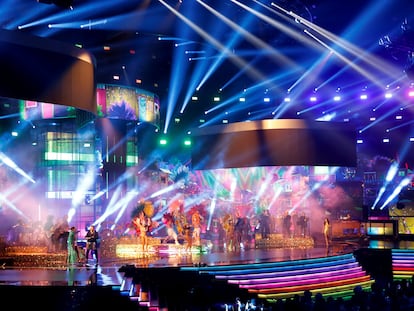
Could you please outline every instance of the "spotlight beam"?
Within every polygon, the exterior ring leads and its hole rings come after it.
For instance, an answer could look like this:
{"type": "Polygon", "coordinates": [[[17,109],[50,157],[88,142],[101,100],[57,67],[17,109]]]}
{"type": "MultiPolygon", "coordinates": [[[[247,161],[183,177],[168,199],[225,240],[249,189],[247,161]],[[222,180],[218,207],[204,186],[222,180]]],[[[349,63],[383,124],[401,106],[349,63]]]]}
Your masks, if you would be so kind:
{"type": "MultiPolygon", "coordinates": [[[[158,1],[167,8],[196,32],[203,38],[215,47],[225,55],[228,56],[230,61],[231,61],[240,68],[249,67],[249,65],[244,60],[237,56],[230,50],[225,46],[223,45],[216,39],[187,18],[181,14],[164,1],[160,0],[158,1]]],[[[265,78],[260,72],[253,68],[249,68],[248,72],[255,78],[259,81],[265,79],[265,78]]]]}
{"type": "Polygon", "coordinates": [[[361,67],[357,66],[354,62],[349,59],[336,51],[320,39],[318,38],[308,30],[305,29],[304,32],[331,52],[346,64],[375,84],[383,88],[384,88],[384,85],[380,84],[375,76],[367,71],[361,67]]]}
{"type": "Polygon", "coordinates": [[[26,172],[19,167],[8,157],[4,154],[5,153],[0,152],[0,161],[2,162],[9,167],[22,176],[28,180],[33,183],[36,183],[34,179],[29,176],[26,172]]]}
{"type": "MultiPolygon", "coordinates": [[[[400,71],[395,68],[388,63],[383,61],[377,57],[369,54],[365,51],[346,41],[324,29],[310,22],[296,14],[290,11],[286,10],[280,6],[272,2],[271,5],[275,7],[286,14],[286,15],[291,16],[296,20],[303,24],[343,49],[360,60],[364,61],[364,63],[372,67],[371,69],[378,70],[393,78],[394,80],[400,78],[400,71]]],[[[377,79],[370,74],[365,70],[354,65],[346,58],[335,51],[335,55],[349,65],[354,69],[372,82],[378,85],[377,79]]],[[[322,45],[328,48],[328,45],[324,44],[322,45]]],[[[317,42],[321,43],[321,40],[317,40],[317,42]]],[[[308,30],[308,36],[310,33],[308,30]]],[[[313,35],[312,37],[316,39],[313,35]]],[[[329,47],[329,49],[333,49],[329,47]]]]}

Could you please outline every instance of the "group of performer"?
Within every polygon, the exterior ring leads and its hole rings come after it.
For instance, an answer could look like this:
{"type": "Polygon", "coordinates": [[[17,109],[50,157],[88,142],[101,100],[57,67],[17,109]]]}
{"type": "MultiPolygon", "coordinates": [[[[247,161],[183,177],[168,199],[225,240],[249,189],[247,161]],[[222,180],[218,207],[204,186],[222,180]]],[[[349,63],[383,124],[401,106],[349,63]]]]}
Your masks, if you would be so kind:
{"type": "Polygon", "coordinates": [[[68,266],[81,265],[88,264],[90,257],[95,260],[95,265],[98,265],[99,261],[98,248],[100,239],[99,234],[96,230],[94,225],[90,225],[85,235],[86,243],[86,251],[78,245],[78,234],[79,232],[75,226],[71,226],[68,234],[67,241],[67,262],[68,266]]]}
{"type": "Polygon", "coordinates": [[[49,215],[44,224],[37,222],[32,223],[23,221],[21,218],[13,225],[9,228],[5,242],[11,246],[32,246],[45,247],[47,252],[54,253],[67,252],[67,264],[70,265],[83,263],[87,263],[90,258],[94,259],[97,265],[98,258],[99,235],[94,225],[89,226],[85,229],[86,233],[84,237],[86,242],[85,250],[79,245],[78,234],[79,232],[75,226],[70,226],[66,217],[62,217],[55,221],[53,215],[49,215]]]}
{"type": "MultiPolygon", "coordinates": [[[[190,252],[193,246],[201,246],[201,237],[202,227],[204,223],[204,218],[198,210],[193,210],[190,217],[184,213],[184,206],[179,204],[162,215],[162,222],[165,226],[166,236],[164,240],[165,243],[173,243],[176,245],[181,245],[180,238],[184,238],[185,250],[190,252]]],[[[132,223],[136,231],[136,235],[140,237],[140,242],[142,246],[142,251],[147,252],[149,249],[149,241],[148,237],[151,235],[151,231],[159,226],[159,224],[151,219],[154,214],[154,208],[150,201],[143,201],[141,200],[133,214],[132,223]]]]}
{"type": "Polygon", "coordinates": [[[53,252],[66,251],[67,239],[70,232],[70,227],[66,218],[67,217],[61,217],[55,221],[54,216],[49,215],[43,225],[40,221],[33,222],[27,221],[18,218],[17,222],[10,227],[7,233],[6,241],[9,245],[32,246],[46,246],[49,252],[53,252]]]}
{"type": "MultiPolygon", "coordinates": [[[[220,217],[213,217],[207,231],[206,214],[206,209],[203,205],[195,206],[185,212],[184,209],[184,204],[181,202],[176,204],[172,204],[162,216],[162,223],[165,228],[165,237],[162,242],[185,246],[185,250],[190,250],[194,246],[198,247],[203,244],[202,239],[203,233],[209,232],[208,238],[218,240],[220,245],[226,250],[230,251],[249,247],[252,242],[257,238],[268,240],[272,238],[272,234],[277,233],[281,233],[285,238],[300,237],[306,237],[310,235],[309,228],[309,219],[305,212],[297,213],[291,213],[287,212],[283,215],[276,217],[271,214],[270,210],[265,208],[261,212],[250,217],[245,215],[237,208],[224,214],[220,217]]],[[[160,232],[159,228],[159,224],[154,222],[152,218],[155,212],[151,202],[147,201],[140,201],[136,211],[133,215],[132,222],[136,231],[136,235],[140,237],[143,252],[149,251],[149,236],[159,236],[160,232]],[[154,233],[156,227],[157,234],[154,233]]]]}
{"type": "MultiPolygon", "coordinates": [[[[309,219],[306,213],[300,211],[293,213],[287,211],[283,214],[275,215],[267,208],[263,208],[252,213],[251,208],[247,214],[244,208],[229,208],[222,210],[210,219],[208,215],[208,205],[201,204],[184,209],[184,202],[178,200],[164,208],[160,223],[154,220],[155,216],[160,220],[160,209],[155,207],[151,201],[139,200],[136,208],[131,215],[130,227],[139,239],[143,253],[151,250],[152,237],[160,238],[161,243],[170,243],[184,247],[185,251],[191,251],[193,247],[202,247],[204,242],[213,241],[215,245],[225,250],[232,251],[253,246],[256,239],[269,240],[274,238],[274,234],[282,235],[283,238],[306,237],[310,235],[309,224],[309,219]]],[[[65,216],[54,221],[53,216],[49,216],[42,228],[42,240],[36,243],[29,243],[33,245],[47,245],[48,252],[58,252],[67,250],[68,244],[68,239],[71,229],[65,216]]],[[[14,228],[14,237],[11,244],[23,244],[23,231],[24,225],[19,223],[14,228]]],[[[110,236],[106,232],[104,226],[100,226],[104,238],[110,236]]],[[[113,233],[113,237],[121,238],[113,233]]]]}

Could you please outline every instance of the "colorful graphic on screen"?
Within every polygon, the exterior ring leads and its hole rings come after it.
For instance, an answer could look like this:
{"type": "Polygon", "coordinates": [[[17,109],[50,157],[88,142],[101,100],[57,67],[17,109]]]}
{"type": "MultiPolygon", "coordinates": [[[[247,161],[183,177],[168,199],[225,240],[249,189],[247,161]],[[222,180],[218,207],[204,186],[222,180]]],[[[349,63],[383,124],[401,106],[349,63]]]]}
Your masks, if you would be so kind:
{"type": "Polygon", "coordinates": [[[76,108],[68,106],[61,105],[41,102],[25,100],[22,103],[21,111],[23,115],[23,119],[28,120],[48,119],[61,118],[71,118],[75,117],[75,112],[76,108]]]}
{"type": "MultiPolygon", "coordinates": [[[[159,127],[160,117],[160,101],[156,94],[137,88],[113,85],[99,84],[96,91],[97,113],[97,117],[102,118],[108,118],[126,120],[133,120],[141,122],[147,122],[159,127]]],[[[24,100],[20,100],[20,110],[23,119],[30,120],[61,118],[71,118],[75,117],[77,108],[55,104],[24,100]]]]}
{"type": "Polygon", "coordinates": [[[129,120],[137,120],[138,103],[135,89],[122,87],[118,86],[106,86],[106,117],[111,118],[129,120]]]}
{"type": "Polygon", "coordinates": [[[103,84],[97,86],[97,105],[98,117],[103,117],[116,119],[133,120],[144,122],[148,122],[158,126],[159,122],[160,107],[159,98],[153,93],[137,88],[103,84]]]}

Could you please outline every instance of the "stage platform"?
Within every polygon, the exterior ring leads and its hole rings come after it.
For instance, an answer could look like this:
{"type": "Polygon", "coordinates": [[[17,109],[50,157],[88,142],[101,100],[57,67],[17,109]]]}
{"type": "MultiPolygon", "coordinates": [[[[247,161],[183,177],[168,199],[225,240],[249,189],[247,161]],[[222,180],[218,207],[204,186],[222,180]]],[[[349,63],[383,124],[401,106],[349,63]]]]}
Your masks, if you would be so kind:
{"type": "MultiPolygon", "coordinates": [[[[214,294],[227,293],[230,297],[252,297],[245,290],[234,285],[216,281],[201,275],[201,279],[186,275],[183,271],[190,269],[197,276],[202,269],[220,267],[227,269],[244,269],[244,267],[279,263],[284,266],[289,266],[302,261],[304,265],[310,264],[311,260],[322,261],[328,261],[338,256],[349,255],[361,266],[365,274],[363,283],[367,288],[374,281],[386,282],[393,278],[392,250],[401,249],[414,252],[414,241],[366,240],[362,242],[341,240],[335,241],[328,247],[316,244],[312,247],[266,248],[268,247],[240,249],[234,251],[218,250],[213,247],[207,250],[193,248],[191,251],[137,253],[135,258],[102,256],[97,266],[92,259],[88,265],[67,267],[64,262],[65,254],[42,254],[32,249],[32,254],[17,251],[12,258],[0,257],[0,285],[2,289],[0,296],[5,297],[20,290],[26,291],[30,288],[37,288],[30,293],[38,291],[40,296],[47,295],[47,287],[56,291],[57,287],[61,288],[61,295],[69,295],[67,291],[76,289],[77,295],[93,290],[94,294],[100,287],[104,292],[109,288],[122,296],[127,296],[139,310],[149,310],[150,297],[140,302],[132,300],[142,296],[144,280],[136,280],[138,274],[143,278],[148,278],[169,284],[167,288],[173,290],[175,286],[184,286],[183,280],[195,281],[196,287],[203,291],[211,288],[211,284],[220,292],[214,294]],[[127,275],[128,270],[132,275],[127,275]]],[[[57,310],[56,304],[51,305],[45,309],[52,310],[57,310]]],[[[29,306],[26,301],[21,301],[21,307],[29,306]]],[[[159,289],[160,285],[151,284],[159,289]]],[[[160,302],[159,296],[157,302],[158,306],[160,302]]]]}

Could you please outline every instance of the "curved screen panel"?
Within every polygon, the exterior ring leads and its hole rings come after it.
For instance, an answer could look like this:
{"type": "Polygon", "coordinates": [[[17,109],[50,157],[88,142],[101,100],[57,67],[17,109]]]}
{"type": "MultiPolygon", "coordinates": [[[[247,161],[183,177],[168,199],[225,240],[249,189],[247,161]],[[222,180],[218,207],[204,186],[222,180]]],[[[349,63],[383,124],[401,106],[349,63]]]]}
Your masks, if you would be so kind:
{"type": "Polygon", "coordinates": [[[334,166],[355,167],[357,162],[356,145],[356,135],[355,130],[345,123],[324,122],[313,122],[297,119],[282,119],[278,120],[267,120],[235,123],[196,129],[192,131],[192,168],[198,170],[224,168],[264,166],[282,166],[299,165],[322,166],[334,166]]]}
{"type": "Polygon", "coordinates": [[[160,105],[159,98],[153,93],[137,88],[106,84],[98,84],[97,89],[97,104],[98,116],[107,118],[129,120],[133,120],[151,123],[158,127],[159,126],[160,112],[160,105]]]}

